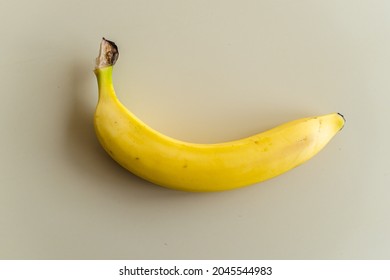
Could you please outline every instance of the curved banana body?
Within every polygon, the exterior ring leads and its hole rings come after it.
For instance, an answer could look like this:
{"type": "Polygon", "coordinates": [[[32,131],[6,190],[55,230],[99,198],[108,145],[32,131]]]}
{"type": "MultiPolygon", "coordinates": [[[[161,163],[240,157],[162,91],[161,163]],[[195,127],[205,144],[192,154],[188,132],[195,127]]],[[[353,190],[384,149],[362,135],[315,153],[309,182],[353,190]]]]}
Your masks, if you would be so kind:
{"type": "Polygon", "coordinates": [[[320,151],[344,125],[344,118],[338,113],[300,119],[286,123],[256,135],[239,140],[215,144],[197,144],[180,141],[166,136],[152,129],[134,115],[117,99],[112,82],[112,65],[104,65],[95,69],[98,82],[99,98],[94,120],[95,131],[102,146],[112,158],[129,171],[149,181],[161,186],[184,191],[219,191],[232,189],[249,185],[266,180],[281,174],[305,162],[320,151]]]}

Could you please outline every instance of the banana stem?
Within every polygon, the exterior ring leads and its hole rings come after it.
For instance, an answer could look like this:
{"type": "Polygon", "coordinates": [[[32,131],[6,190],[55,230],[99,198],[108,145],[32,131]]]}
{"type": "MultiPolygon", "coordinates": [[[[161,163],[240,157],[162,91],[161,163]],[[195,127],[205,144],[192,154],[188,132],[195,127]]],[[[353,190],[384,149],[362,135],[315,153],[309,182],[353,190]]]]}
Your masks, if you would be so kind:
{"type": "Polygon", "coordinates": [[[119,56],[119,53],[118,48],[114,42],[108,40],[103,37],[100,46],[99,56],[96,59],[96,63],[95,70],[111,66],[113,66],[116,62],[119,56]]]}
{"type": "Polygon", "coordinates": [[[99,93],[101,93],[105,89],[109,88],[111,90],[113,87],[112,77],[112,73],[113,67],[112,66],[108,66],[103,68],[98,68],[94,71],[97,78],[98,85],[99,89],[99,93]]]}

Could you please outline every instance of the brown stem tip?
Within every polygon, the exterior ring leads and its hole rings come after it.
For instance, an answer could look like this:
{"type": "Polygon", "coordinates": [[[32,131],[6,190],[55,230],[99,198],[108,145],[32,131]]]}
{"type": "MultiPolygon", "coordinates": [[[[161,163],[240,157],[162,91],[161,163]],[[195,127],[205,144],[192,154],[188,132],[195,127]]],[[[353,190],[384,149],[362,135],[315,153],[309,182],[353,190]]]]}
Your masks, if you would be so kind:
{"type": "Polygon", "coordinates": [[[104,67],[113,66],[116,62],[119,56],[119,53],[118,48],[114,42],[108,40],[103,37],[100,46],[99,56],[96,59],[96,69],[99,69],[104,67]]]}

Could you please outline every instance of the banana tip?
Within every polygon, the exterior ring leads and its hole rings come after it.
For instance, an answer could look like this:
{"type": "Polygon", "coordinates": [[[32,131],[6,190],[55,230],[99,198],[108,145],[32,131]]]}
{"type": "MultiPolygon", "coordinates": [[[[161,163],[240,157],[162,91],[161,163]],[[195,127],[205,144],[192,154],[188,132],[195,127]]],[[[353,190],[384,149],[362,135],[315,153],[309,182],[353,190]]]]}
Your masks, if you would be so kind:
{"type": "Polygon", "coordinates": [[[346,120],[343,114],[342,114],[338,112],[336,113],[342,117],[345,122],[346,120]]]}
{"type": "Polygon", "coordinates": [[[346,120],[343,114],[342,114],[338,112],[337,113],[338,115],[342,117],[343,120],[342,125],[340,129],[340,130],[343,129],[346,122],[346,120]]]}
{"type": "Polygon", "coordinates": [[[96,69],[99,69],[104,67],[113,66],[116,62],[119,56],[119,51],[117,46],[113,41],[107,40],[107,39],[103,37],[100,46],[99,54],[96,60],[96,69]]]}

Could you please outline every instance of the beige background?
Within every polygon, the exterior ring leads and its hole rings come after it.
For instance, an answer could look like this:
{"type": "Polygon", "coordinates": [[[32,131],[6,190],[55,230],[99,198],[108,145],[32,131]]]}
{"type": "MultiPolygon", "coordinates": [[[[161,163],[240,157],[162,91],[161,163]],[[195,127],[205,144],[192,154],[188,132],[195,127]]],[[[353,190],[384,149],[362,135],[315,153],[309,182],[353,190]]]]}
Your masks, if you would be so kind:
{"type": "Polygon", "coordinates": [[[0,259],[304,259],[390,259],[389,199],[390,195],[389,163],[390,43],[390,2],[377,0],[289,1],[54,1],[0,1],[0,71],[1,87],[0,118],[0,259]],[[92,125],[93,110],[97,100],[97,84],[92,70],[102,35],[115,41],[121,50],[114,78],[119,97],[138,116],[153,127],[173,137],[194,142],[217,142],[243,137],[295,118],[339,111],[347,117],[347,126],[319,155],[303,166],[270,181],[235,191],[203,194],[184,193],[161,188],[137,178],[120,167],[105,154],[96,140],[92,125]]]}

